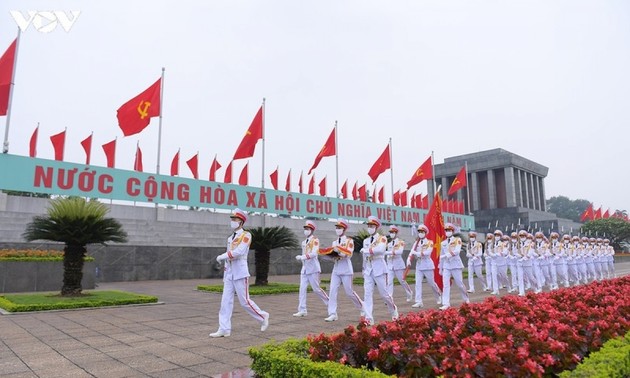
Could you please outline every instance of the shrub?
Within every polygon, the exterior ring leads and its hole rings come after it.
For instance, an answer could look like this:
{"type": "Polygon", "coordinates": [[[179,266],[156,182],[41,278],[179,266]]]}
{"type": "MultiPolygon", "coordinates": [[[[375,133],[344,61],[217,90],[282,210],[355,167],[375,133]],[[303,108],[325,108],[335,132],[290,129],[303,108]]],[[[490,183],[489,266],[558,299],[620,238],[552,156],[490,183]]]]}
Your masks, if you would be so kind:
{"type": "Polygon", "coordinates": [[[592,353],[572,371],[566,371],[560,374],[560,378],[621,378],[630,376],[630,331],[622,338],[617,338],[607,341],[599,351],[592,353]]]}
{"type": "MultiPolygon", "coordinates": [[[[55,250],[18,249],[0,249],[0,261],[63,261],[64,251],[55,250]]],[[[94,257],[85,257],[85,261],[94,261],[94,257]]]]}

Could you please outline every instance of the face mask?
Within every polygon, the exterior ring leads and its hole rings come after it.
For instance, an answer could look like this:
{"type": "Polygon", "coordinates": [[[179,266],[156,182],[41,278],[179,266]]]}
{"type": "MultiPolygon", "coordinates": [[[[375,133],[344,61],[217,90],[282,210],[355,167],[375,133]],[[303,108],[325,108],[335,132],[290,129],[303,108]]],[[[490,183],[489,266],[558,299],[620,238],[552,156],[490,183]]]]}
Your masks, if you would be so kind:
{"type": "Polygon", "coordinates": [[[390,238],[393,239],[397,236],[396,235],[395,233],[389,233],[390,238]]]}
{"type": "Polygon", "coordinates": [[[475,242],[476,240],[476,238],[472,237],[470,239],[471,242],[475,242]]]}
{"type": "Polygon", "coordinates": [[[240,226],[240,222],[236,221],[230,221],[230,227],[233,229],[235,229],[239,227],[240,226]]]}
{"type": "Polygon", "coordinates": [[[541,241],[542,243],[542,238],[536,238],[536,241],[540,243],[541,241]]]}
{"type": "Polygon", "coordinates": [[[451,237],[453,233],[450,231],[446,231],[446,235],[447,237],[451,237]]]}
{"type": "Polygon", "coordinates": [[[369,234],[372,235],[376,232],[376,228],[372,227],[368,227],[367,229],[369,234]]]}
{"type": "Polygon", "coordinates": [[[339,236],[343,235],[344,231],[343,229],[337,229],[335,230],[337,235],[338,236],[339,236]]]}
{"type": "Polygon", "coordinates": [[[306,230],[305,228],[304,232],[304,236],[308,237],[309,235],[310,237],[311,232],[310,230],[306,230]]]}
{"type": "Polygon", "coordinates": [[[426,236],[426,233],[422,232],[421,232],[417,234],[419,235],[418,236],[422,239],[426,236]]]}
{"type": "Polygon", "coordinates": [[[514,238],[512,239],[511,240],[512,243],[516,243],[517,241],[518,240],[514,238]]]}
{"type": "Polygon", "coordinates": [[[522,241],[525,241],[526,239],[526,237],[520,237],[521,242],[522,241]]]}

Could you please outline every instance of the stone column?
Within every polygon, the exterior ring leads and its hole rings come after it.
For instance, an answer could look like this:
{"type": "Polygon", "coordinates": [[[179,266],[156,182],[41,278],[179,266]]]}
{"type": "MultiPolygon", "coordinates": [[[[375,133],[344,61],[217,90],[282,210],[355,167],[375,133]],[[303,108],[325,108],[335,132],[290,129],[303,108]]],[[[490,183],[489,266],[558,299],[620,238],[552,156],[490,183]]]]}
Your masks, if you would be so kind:
{"type": "Polygon", "coordinates": [[[523,171],[521,172],[522,176],[522,188],[525,188],[525,195],[523,201],[523,206],[526,208],[530,208],[530,204],[529,199],[530,198],[529,193],[529,186],[527,174],[527,173],[523,171]]]}
{"type": "Polygon", "coordinates": [[[471,171],[470,175],[471,181],[470,185],[471,185],[470,192],[471,202],[470,209],[471,213],[473,211],[479,210],[480,206],[479,201],[479,189],[477,173],[471,171]]]}
{"type": "Polygon", "coordinates": [[[449,184],[448,180],[446,176],[445,176],[441,178],[441,193],[442,199],[448,198],[447,197],[448,190],[449,188],[449,184]]]}
{"type": "Polygon", "coordinates": [[[544,179],[545,178],[541,177],[539,179],[539,185],[540,185],[539,189],[541,200],[541,210],[543,211],[547,211],[546,208],[546,200],[544,186],[544,179]]]}
{"type": "Polygon", "coordinates": [[[513,207],[517,206],[516,201],[516,194],[514,174],[514,167],[504,167],[504,171],[506,190],[506,207],[513,207]]]}
{"type": "Polygon", "coordinates": [[[488,183],[489,205],[490,210],[491,209],[495,209],[497,207],[496,194],[496,187],[495,182],[494,173],[491,169],[487,171],[488,183]]]}
{"type": "Polygon", "coordinates": [[[533,209],[537,209],[536,198],[536,196],[534,190],[534,175],[530,173],[528,173],[529,194],[529,200],[530,208],[533,209]]]}

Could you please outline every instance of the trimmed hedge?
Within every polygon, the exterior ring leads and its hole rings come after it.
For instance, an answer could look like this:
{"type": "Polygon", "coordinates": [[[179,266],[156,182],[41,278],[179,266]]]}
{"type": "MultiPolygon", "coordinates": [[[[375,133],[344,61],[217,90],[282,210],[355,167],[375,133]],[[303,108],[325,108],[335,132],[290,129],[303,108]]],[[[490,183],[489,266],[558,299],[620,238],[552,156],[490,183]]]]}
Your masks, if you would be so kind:
{"type": "MultiPolygon", "coordinates": [[[[0,249],[0,261],[63,261],[64,251],[54,250],[20,249],[0,249]]],[[[83,261],[94,261],[94,258],[90,256],[86,256],[83,261]]]]}
{"type": "Polygon", "coordinates": [[[624,337],[612,339],[606,342],[599,351],[592,353],[579,364],[574,370],[562,372],[559,376],[561,378],[619,378],[630,377],[630,331],[624,337]]]}
{"type": "Polygon", "coordinates": [[[253,361],[251,367],[257,377],[266,378],[286,378],[307,377],[330,378],[356,378],[360,377],[369,378],[380,378],[389,376],[377,371],[371,371],[364,369],[357,369],[352,367],[329,361],[323,362],[314,362],[309,359],[309,346],[307,340],[289,339],[282,343],[270,342],[259,347],[249,349],[249,354],[253,361]]]}
{"type": "Polygon", "coordinates": [[[12,294],[0,296],[0,308],[10,312],[25,312],[66,309],[87,308],[124,305],[135,304],[158,303],[158,297],[125,292],[121,291],[112,290],[110,291],[95,291],[80,297],[63,297],[56,294],[12,294]],[[38,301],[37,298],[44,298],[38,301]]]}
{"type": "MultiPolygon", "coordinates": [[[[284,283],[270,283],[264,286],[249,285],[249,295],[269,295],[291,293],[298,293],[300,284],[284,283]]],[[[223,291],[223,285],[198,285],[196,290],[209,292],[222,293],[223,291]]],[[[324,290],[327,290],[326,286],[321,285],[320,287],[324,290]]],[[[312,292],[310,285],[308,286],[308,292],[312,292]]]]}

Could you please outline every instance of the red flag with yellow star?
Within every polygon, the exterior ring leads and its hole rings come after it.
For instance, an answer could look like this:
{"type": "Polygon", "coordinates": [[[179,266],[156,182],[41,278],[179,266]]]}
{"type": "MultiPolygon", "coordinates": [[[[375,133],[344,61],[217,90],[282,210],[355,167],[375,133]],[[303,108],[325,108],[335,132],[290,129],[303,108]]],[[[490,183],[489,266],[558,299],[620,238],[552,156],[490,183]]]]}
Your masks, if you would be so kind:
{"type": "Polygon", "coordinates": [[[324,145],[316,157],[313,166],[309,170],[307,174],[311,174],[312,170],[316,168],[320,162],[323,157],[332,156],[336,156],[336,128],[334,128],[331,133],[324,145]]]}
{"type": "Polygon", "coordinates": [[[233,158],[233,160],[253,157],[255,148],[257,141],[263,138],[263,108],[262,105],[253,120],[241,142],[238,147],[233,158]]]}
{"type": "Polygon", "coordinates": [[[147,89],[121,106],[117,111],[117,117],[119,125],[124,135],[128,136],[136,134],[144,130],[149,124],[151,118],[160,115],[161,106],[160,102],[161,82],[161,78],[147,89]]]}

